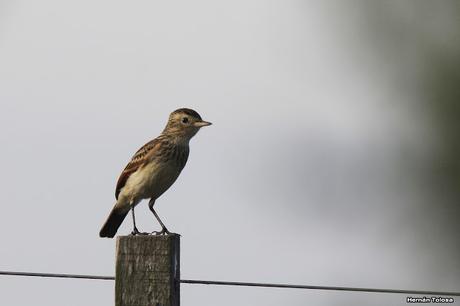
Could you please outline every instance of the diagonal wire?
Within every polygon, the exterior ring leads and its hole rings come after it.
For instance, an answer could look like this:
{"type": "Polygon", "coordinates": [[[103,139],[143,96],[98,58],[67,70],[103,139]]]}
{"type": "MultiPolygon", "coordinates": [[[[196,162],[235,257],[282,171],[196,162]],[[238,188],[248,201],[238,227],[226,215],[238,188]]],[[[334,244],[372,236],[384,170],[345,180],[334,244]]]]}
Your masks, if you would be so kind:
{"type": "Polygon", "coordinates": [[[306,289],[317,290],[349,291],[359,292],[382,293],[393,293],[408,294],[429,295],[452,296],[460,296],[460,292],[449,292],[433,291],[415,290],[393,289],[364,288],[348,287],[326,286],[301,285],[291,284],[283,284],[261,283],[238,282],[224,281],[215,281],[193,280],[187,280],[181,279],[180,283],[195,284],[220,285],[237,286],[259,287],[278,288],[306,289]]]}
{"type": "MultiPolygon", "coordinates": [[[[286,288],[299,289],[322,290],[343,291],[358,292],[381,293],[413,294],[422,295],[456,296],[460,296],[460,292],[449,292],[435,291],[415,290],[393,289],[365,288],[347,287],[325,286],[302,285],[290,284],[259,283],[243,282],[221,281],[192,280],[182,279],[179,282],[186,284],[222,285],[231,286],[261,287],[270,288],[286,288]]],[[[79,274],[68,274],[46,273],[21,272],[9,271],[0,271],[0,275],[19,276],[39,277],[56,278],[86,279],[97,280],[113,280],[116,278],[112,276],[83,275],[79,274]]]]}

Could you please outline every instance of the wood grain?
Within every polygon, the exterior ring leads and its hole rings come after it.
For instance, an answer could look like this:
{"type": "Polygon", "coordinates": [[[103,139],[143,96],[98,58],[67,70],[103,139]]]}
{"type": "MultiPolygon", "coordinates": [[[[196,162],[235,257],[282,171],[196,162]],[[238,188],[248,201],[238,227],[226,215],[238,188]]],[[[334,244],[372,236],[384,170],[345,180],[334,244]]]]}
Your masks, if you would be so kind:
{"type": "Polygon", "coordinates": [[[180,306],[180,236],[176,234],[171,235],[161,236],[150,235],[142,236],[121,236],[117,237],[116,259],[115,294],[115,306],[180,306]]]}

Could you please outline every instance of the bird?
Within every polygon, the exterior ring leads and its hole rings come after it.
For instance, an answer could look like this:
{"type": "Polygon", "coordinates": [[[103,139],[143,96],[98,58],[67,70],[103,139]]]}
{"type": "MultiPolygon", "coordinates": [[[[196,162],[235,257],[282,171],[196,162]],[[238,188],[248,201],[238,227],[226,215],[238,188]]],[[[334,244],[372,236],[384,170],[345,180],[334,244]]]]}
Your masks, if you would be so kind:
{"type": "Polygon", "coordinates": [[[177,179],[186,164],[189,154],[189,143],[192,137],[203,127],[211,125],[213,123],[202,120],[201,116],[194,110],[189,108],[179,108],[170,114],[165,128],[159,136],[143,145],[134,155],[122,172],[117,182],[115,193],[116,202],[100,231],[99,237],[113,238],[126,216],[131,209],[132,214],[133,228],[132,235],[145,234],[140,232],[136,225],[134,208],[142,199],[149,199],[149,208],[162,228],[160,232],[152,232],[152,234],[166,235],[170,233],[154,209],[154,203],[177,179]]]}

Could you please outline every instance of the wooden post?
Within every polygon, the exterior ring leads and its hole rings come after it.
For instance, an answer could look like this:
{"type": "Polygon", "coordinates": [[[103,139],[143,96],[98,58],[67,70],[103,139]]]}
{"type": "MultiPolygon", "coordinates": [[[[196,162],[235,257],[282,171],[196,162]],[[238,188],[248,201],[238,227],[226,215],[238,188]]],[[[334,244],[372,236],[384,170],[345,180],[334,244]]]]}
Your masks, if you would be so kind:
{"type": "Polygon", "coordinates": [[[180,236],[176,234],[169,235],[159,236],[152,235],[122,236],[117,237],[116,260],[115,295],[115,306],[179,306],[180,302],[180,236]]]}

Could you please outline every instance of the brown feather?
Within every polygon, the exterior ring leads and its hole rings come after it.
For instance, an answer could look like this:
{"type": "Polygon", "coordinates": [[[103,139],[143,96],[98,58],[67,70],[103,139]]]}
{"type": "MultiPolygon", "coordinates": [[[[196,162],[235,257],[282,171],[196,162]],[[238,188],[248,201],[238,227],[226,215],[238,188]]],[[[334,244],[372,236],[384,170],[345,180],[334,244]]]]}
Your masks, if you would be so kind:
{"type": "Polygon", "coordinates": [[[173,160],[182,168],[184,167],[188,158],[189,150],[188,146],[180,149],[178,146],[173,144],[170,138],[172,136],[165,134],[163,134],[142,146],[134,155],[122,172],[117,182],[115,196],[117,200],[120,193],[130,176],[141,168],[147,163],[156,158],[160,159],[163,163],[169,160],[173,160]]]}
{"type": "Polygon", "coordinates": [[[118,201],[118,196],[121,190],[125,185],[130,176],[134,173],[148,161],[149,157],[153,151],[159,149],[160,139],[161,136],[147,143],[138,150],[134,155],[131,160],[124,169],[121,174],[117,182],[115,196],[118,201]]]}

